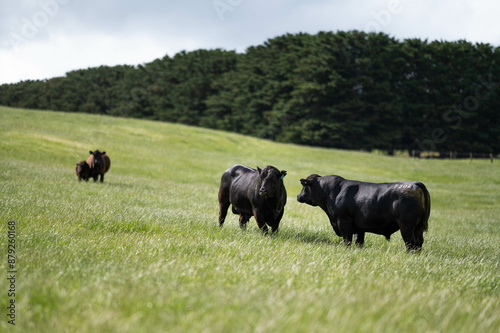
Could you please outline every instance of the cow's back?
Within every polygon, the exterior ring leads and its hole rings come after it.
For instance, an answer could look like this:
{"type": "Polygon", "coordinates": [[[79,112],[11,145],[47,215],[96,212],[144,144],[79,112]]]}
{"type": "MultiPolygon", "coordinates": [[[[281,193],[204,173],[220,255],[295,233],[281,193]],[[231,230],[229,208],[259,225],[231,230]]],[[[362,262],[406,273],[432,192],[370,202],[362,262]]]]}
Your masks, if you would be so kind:
{"type": "Polygon", "coordinates": [[[252,215],[252,197],[257,195],[255,182],[258,177],[258,171],[254,169],[241,165],[235,165],[225,171],[221,179],[221,184],[219,194],[220,198],[225,192],[229,197],[229,201],[233,206],[233,210],[245,214],[252,215]]]}
{"type": "Polygon", "coordinates": [[[388,204],[398,199],[407,200],[420,200],[423,194],[423,191],[417,182],[380,183],[374,183],[346,180],[343,179],[341,189],[336,198],[339,199],[354,200],[356,204],[377,205],[386,203],[388,204]]]}
{"type": "Polygon", "coordinates": [[[342,191],[338,197],[343,197],[354,201],[359,208],[365,206],[373,212],[378,210],[377,214],[384,212],[390,213],[403,207],[407,210],[410,207],[420,207],[424,199],[424,194],[422,190],[416,182],[381,183],[373,183],[354,181],[345,181],[342,191]]]}
{"type": "Polygon", "coordinates": [[[394,207],[397,211],[396,213],[408,212],[413,211],[413,213],[418,213],[423,214],[426,209],[426,194],[422,188],[417,182],[407,182],[405,183],[398,183],[390,184],[391,186],[390,190],[395,202],[394,203],[394,207]]]}
{"type": "Polygon", "coordinates": [[[357,228],[363,229],[367,231],[381,234],[385,234],[389,231],[397,230],[397,226],[398,220],[406,220],[407,217],[412,216],[419,218],[425,211],[426,200],[425,193],[421,187],[415,182],[383,183],[374,183],[346,180],[342,180],[340,190],[336,196],[333,211],[334,215],[343,218],[353,220],[357,228]]]}
{"type": "Polygon", "coordinates": [[[238,165],[234,165],[225,172],[230,172],[231,178],[235,179],[240,178],[245,178],[250,177],[258,173],[257,170],[251,168],[246,166],[237,164],[238,165]]]}
{"type": "Polygon", "coordinates": [[[95,156],[91,155],[87,158],[86,163],[90,166],[88,167],[92,168],[94,164],[94,157],[95,156]]]}
{"type": "Polygon", "coordinates": [[[257,171],[248,167],[241,165],[234,165],[226,170],[223,174],[221,178],[221,187],[225,187],[232,188],[235,186],[243,186],[243,185],[251,182],[252,178],[257,171]]]}
{"type": "Polygon", "coordinates": [[[230,186],[231,194],[240,196],[242,195],[249,196],[248,191],[255,188],[255,183],[258,176],[258,171],[254,169],[241,165],[235,165],[228,170],[230,174],[230,186]]]}

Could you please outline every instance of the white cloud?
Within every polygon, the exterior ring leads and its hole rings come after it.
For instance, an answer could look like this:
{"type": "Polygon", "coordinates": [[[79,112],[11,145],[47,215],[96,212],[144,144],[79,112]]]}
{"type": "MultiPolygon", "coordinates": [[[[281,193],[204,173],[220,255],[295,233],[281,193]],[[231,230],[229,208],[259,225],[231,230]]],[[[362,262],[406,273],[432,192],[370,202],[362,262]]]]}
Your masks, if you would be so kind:
{"type": "Polygon", "coordinates": [[[16,82],[20,80],[37,79],[44,79],[63,75],[67,72],[72,70],[103,65],[129,64],[135,65],[164,56],[162,44],[147,35],[138,34],[126,37],[110,35],[94,34],[96,35],[84,35],[70,36],[62,35],[54,37],[47,41],[35,41],[22,44],[13,50],[0,50],[0,77],[3,82],[16,82]]]}
{"type": "Polygon", "coordinates": [[[362,0],[349,2],[338,0],[277,0],[272,2],[261,0],[216,0],[232,7],[223,14],[223,21],[214,5],[215,0],[191,0],[179,1],[145,0],[140,2],[129,0],[88,0],[84,1],[68,0],[18,0],[13,3],[0,1],[0,83],[13,82],[29,79],[41,79],[64,75],[67,71],[103,65],[129,64],[136,65],[184,50],[223,48],[242,52],[249,46],[261,44],[267,39],[288,33],[348,30],[372,30],[381,31],[399,39],[416,38],[435,40],[451,40],[466,39],[472,42],[484,42],[500,46],[500,25],[496,17],[500,10],[500,2],[495,0],[362,0]],[[19,40],[23,43],[11,43],[19,40]]]}
{"type": "Polygon", "coordinates": [[[500,12],[500,2],[496,0],[492,1],[476,1],[471,4],[472,11],[467,18],[470,20],[469,29],[466,34],[466,38],[472,40],[489,42],[497,46],[500,46],[500,26],[498,16],[500,12]]]}

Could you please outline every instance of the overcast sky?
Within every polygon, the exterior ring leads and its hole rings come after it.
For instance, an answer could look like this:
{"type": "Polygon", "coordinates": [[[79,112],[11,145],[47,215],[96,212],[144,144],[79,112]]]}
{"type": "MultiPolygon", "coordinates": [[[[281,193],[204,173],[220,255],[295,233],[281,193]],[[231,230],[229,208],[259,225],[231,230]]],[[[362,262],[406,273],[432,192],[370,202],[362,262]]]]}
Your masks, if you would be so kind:
{"type": "Polygon", "coordinates": [[[500,46],[500,1],[493,0],[287,0],[90,0],[0,0],[0,83],[10,83],[31,79],[44,79],[63,75],[68,71],[103,65],[140,64],[168,55],[172,56],[183,50],[210,49],[219,48],[244,52],[248,46],[261,44],[268,39],[288,33],[306,32],[312,34],[323,31],[355,30],[384,32],[398,39],[413,38],[454,41],[461,39],[500,46]]]}

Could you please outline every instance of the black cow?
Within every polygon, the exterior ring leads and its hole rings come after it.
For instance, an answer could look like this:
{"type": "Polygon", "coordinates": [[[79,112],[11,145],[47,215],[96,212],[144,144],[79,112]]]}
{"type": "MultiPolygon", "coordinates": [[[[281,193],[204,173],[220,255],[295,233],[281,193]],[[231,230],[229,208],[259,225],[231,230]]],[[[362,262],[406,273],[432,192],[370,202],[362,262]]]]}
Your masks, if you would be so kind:
{"type": "Polygon", "coordinates": [[[327,176],[321,177],[315,173],[305,179],[301,179],[303,189],[297,197],[297,201],[314,206],[319,206],[325,211],[336,234],[344,239],[345,244],[349,246],[352,242],[352,236],[355,235],[355,243],[362,246],[364,242],[365,231],[382,235],[388,240],[393,233],[400,229],[408,251],[413,250],[420,251],[424,241],[423,234],[428,228],[428,221],[430,213],[430,195],[424,184],[419,182],[393,183],[371,183],[347,180],[339,176],[327,176]]]}
{"type": "Polygon", "coordinates": [[[281,171],[272,166],[267,166],[263,169],[257,168],[257,170],[241,165],[234,165],[223,173],[220,186],[218,197],[220,209],[219,216],[219,227],[223,226],[230,203],[232,206],[232,213],[240,215],[239,220],[240,227],[244,230],[249,219],[254,216],[258,226],[265,236],[268,232],[268,224],[272,229],[273,234],[278,231],[280,221],[283,215],[287,197],[286,191],[283,180],[287,172],[284,170],[281,171]]]}

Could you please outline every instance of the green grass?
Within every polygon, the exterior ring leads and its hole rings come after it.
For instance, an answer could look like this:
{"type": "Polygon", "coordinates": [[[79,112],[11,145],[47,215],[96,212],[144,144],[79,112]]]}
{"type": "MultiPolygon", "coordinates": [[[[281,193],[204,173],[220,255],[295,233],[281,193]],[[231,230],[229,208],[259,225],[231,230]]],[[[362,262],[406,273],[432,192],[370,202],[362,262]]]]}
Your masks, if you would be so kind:
{"type": "MultiPolygon", "coordinates": [[[[7,275],[7,221],[17,221],[16,329],[20,332],[488,332],[500,331],[500,162],[485,160],[413,160],[357,152],[286,145],[224,132],[163,123],[78,114],[22,110],[0,107],[0,246],[3,254],[0,260],[0,272],[7,275]],[[394,234],[390,243],[382,236],[367,234],[364,249],[345,248],[329,225],[327,217],[320,209],[300,204],[294,199],[301,189],[299,180],[312,173],[341,175],[346,178],[375,182],[419,180],[425,183],[431,194],[432,208],[428,231],[421,255],[406,253],[400,233],[394,234]],[[263,238],[252,218],[245,233],[239,230],[237,215],[229,214],[223,229],[217,227],[217,192],[222,172],[235,163],[262,167],[269,164],[288,171],[285,183],[289,194],[279,234],[263,238]],[[94,149],[106,150],[111,159],[111,168],[103,183],[78,183],[73,167],[94,149]]],[[[0,331],[12,330],[6,319],[8,281],[3,277],[0,281],[0,298],[3,310],[0,331]]]]}

